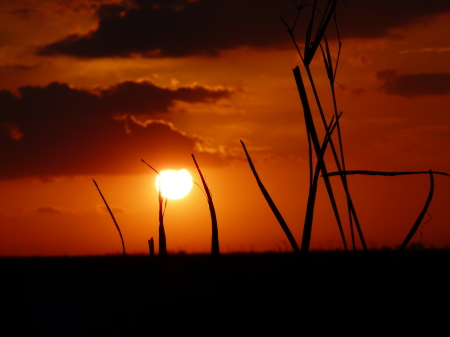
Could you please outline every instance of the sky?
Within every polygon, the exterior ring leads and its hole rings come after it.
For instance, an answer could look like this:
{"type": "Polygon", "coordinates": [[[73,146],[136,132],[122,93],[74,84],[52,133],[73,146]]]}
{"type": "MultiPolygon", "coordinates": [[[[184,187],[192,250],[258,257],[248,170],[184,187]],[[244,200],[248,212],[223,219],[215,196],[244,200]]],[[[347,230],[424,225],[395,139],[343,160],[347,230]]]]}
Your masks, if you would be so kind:
{"type": "MultiPolygon", "coordinates": [[[[292,70],[299,65],[305,80],[307,76],[286,26],[294,24],[300,1],[284,0],[72,0],[0,0],[0,256],[57,256],[118,254],[122,251],[119,235],[92,180],[94,178],[115,214],[129,254],[148,254],[148,239],[154,237],[158,251],[158,193],[153,184],[157,174],[141,162],[141,158],[158,170],[186,168],[201,186],[201,181],[192,159],[193,153],[210,188],[217,214],[220,248],[223,253],[239,252],[292,251],[288,241],[260,191],[246,159],[240,140],[244,142],[260,177],[296,239],[301,243],[309,185],[308,143],[302,109],[292,70]]],[[[340,1],[326,34],[334,64],[338,58],[335,86],[346,168],[354,170],[450,172],[450,2],[442,0],[419,1],[415,0],[340,1]]],[[[431,186],[428,174],[391,177],[354,175],[347,179],[368,249],[400,246],[423,207],[431,186]]],[[[187,197],[168,201],[164,219],[168,252],[209,253],[211,248],[211,221],[205,193],[196,185],[187,197]]],[[[450,177],[436,175],[433,199],[427,213],[412,242],[439,248],[450,246],[450,177]]],[[[319,182],[310,249],[344,249],[322,180],[319,182]]],[[[320,50],[310,65],[328,123],[334,113],[330,87],[320,50]]],[[[293,33],[302,53],[305,34],[312,7],[305,1],[293,33]]],[[[350,228],[341,183],[332,177],[346,237],[350,243],[350,228]]],[[[308,83],[307,88],[319,137],[324,138],[323,126],[308,83]]],[[[327,151],[328,171],[337,170],[327,151]]]]}

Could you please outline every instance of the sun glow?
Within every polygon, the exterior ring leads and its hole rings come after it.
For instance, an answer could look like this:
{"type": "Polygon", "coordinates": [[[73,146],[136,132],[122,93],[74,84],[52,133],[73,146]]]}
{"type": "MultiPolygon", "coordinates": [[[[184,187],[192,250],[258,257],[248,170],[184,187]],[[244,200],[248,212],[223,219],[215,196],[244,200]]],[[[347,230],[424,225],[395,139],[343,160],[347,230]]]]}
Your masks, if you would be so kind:
{"type": "Polygon", "coordinates": [[[159,175],[156,176],[155,184],[158,191],[161,186],[161,194],[165,197],[172,199],[178,199],[183,197],[187,195],[190,191],[192,187],[193,183],[192,177],[189,172],[185,168],[180,170],[169,170],[161,171],[159,175]]]}

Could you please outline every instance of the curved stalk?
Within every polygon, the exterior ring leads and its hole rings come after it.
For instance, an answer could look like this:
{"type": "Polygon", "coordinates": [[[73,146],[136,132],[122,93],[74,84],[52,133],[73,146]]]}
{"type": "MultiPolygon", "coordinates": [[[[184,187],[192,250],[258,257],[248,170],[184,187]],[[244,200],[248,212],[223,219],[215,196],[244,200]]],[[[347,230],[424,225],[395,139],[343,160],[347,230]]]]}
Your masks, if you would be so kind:
{"type": "Polygon", "coordinates": [[[247,150],[243,141],[241,139],[241,143],[245,152],[249,165],[254,175],[258,185],[263,195],[266,200],[279,223],[286,236],[292,247],[295,253],[300,253],[300,249],[296,241],[289,228],[278,209],[264,186],[249,155],[247,150]]]}
{"type": "Polygon", "coordinates": [[[406,247],[416,232],[420,225],[427,211],[432,199],[434,191],[434,182],[433,173],[430,169],[429,173],[430,175],[430,191],[424,206],[422,210],[405,239],[399,248],[399,251],[403,251],[406,247]]]}
{"type": "Polygon", "coordinates": [[[216,256],[220,255],[219,244],[217,219],[211,193],[204,178],[200,169],[193,154],[191,154],[192,157],[201,179],[206,193],[209,207],[210,211],[212,226],[212,233],[211,250],[211,254],[215,256],[216,256]]]}
{"type": "Polygon", "coordinates": [[[126,253],[124,240],[119,226],[108,204],[95,180],[93,178],[93,181],[109,213],[112,219],[119,234],[121,240],[123,252],[123,255],[126,256],[126,253]]]}

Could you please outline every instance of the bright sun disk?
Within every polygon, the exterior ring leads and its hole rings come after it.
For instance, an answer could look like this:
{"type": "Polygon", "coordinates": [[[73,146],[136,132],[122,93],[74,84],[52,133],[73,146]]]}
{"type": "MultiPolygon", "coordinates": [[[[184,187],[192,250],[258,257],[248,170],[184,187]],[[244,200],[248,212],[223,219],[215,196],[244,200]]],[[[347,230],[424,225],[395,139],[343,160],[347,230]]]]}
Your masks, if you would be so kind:
{"type": "Polygon", "coordinates": [[[159,175],[156,176],[155,184],[158,191],[161,185],[161,195],[170,199],[178,199],[183,197],[187,195],[190,191],[192,187],[193,183],[192,177],[189,172],[185,168],[180,170],[169,170],[161,171],[159,175]]]}

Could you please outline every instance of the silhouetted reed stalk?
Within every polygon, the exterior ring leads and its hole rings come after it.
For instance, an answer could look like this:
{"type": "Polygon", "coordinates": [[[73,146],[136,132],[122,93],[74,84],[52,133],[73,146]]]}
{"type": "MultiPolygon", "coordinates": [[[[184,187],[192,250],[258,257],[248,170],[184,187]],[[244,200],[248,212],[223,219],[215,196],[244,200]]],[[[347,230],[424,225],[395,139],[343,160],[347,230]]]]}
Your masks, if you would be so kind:
{"type": "MultiPolygon", "coordinates": [[[[312,179],[308,196],[306,212],[305,217],[305,224],[302,239],[310,238],[312,233],[312,227],[314,212],[317,191],[318,181],[320,175],[321,169],[320,165],[316,165],[312,179]]],[[[323,157],[327,147],[330,143],[332,134],[334,130],[338,124],[338,120],[342,113],[341,113],[335,123],[333,123],[334,118],[333,116],[329,127],[327,127],[327,132],[324,140],[322,144],[320,155],[323,157]]],[[[345,245],[345,239],[344,241],[344,247],[345,245]]]]}
{"type": "Polygon", "coordinates": [[[403,251],[406,247],[416,232],[420,225],[428,209],[432,199],[434,191],[434,180],[433,173],[430,169],[429,173],[430,177],[430,191],[424,206],[421,212],[412,227],[410,231],[399,248],[399,251],[403,251]]]}
{"type": "Polygon", "coordinates": [[[377,171],[359,170],[355,170],[351,171],[339,172],[334,172],[328,173],[328,176],[333,176],[345,174],[346,175],[354,175],[358,174],[367,175],[395,176],[404,175],[429,174],[430,178],[430,190],[427,199],[423,208],[421,212],[403,242],[399,247],[399,251],[403,251],[409,243],[419,227],[428,209],[432,199],[434,191],[434,174],[447,176],[450,177],[449,173],[439,172],[429,170],[428,172],[422,171],[414,171],[392,172],[377,171]]]}
{"type": "Polygon", "coordinates": [[[129,296],[128,283],[128,270],[125,257],[126,258],[127,254],[126,253],[124,240],[119,226],[109,206],[100,189],[98,185],[94,179],[92,179],[111,217],[119,234],[121,240],[123,252],[124,260],[124,267],[123,272],[124,282],[123,284],[124,286],[125,308],[127,319],[128,326],[131,328],[132,317],[131,312],[130,300],[129,296]]]}
{"type": "Polygon", "coordinates": [[[207,196],[207,199],[210,212],[212,228],[211,254],[214,256],[220,255],[219,245],[218,230],[217,219],[211,192],[205,180],[197,162],[194,155],[192,153],[192,157],[201,179],[204,187],[204,190],[207,196]]]}
{"type": "MultiPolygon", "coordinates": [[[[334,18],[339,47],[336,60],[336,63],[333,70],[333,63],[329,47],[328,41],[325,35],[323,36],[325,44],[325,52],[321,43],[320,46],[326,71],[329,81],[332,97],[335,117],[338,113],[335,89],[335,81],[339,58],[342,46],[340,39],[339,31],[336,18],[336,13],[334,10],[334,18]]],[[[348,188],[348,183],[345,174],[340,176],[346,196],[348,213],[352,244],[353,250],[356,250],[356,248],[353,227],[353,218],[357,229],[361,243],[366,250],[367,250],[362,232],[359,223],[348,188]]],[[[337,125],[337,130],[339,149],[341,156],[340,161],[342,165],[342,170],[339,161],[339,159],[333,143],[331,147],[336,164],[339,171],[345,171],[346,169],[341,131],[339,121],[337,125]]],[[[314,85],[309,67],[307,67],[308,72],[315,92],[317,92],[314,85]]],[[[318,103],[321,111],[320,101],[318,103]]],[[[316,101],[319,101],[316,94],[316,101]]]]}
{"type": "Polygon", "coordinates": [[[261,181],[248,152],[243,141],[241,139],[241,143],[245,152],[249,165],[260,189],[269,206],[274,214],[286,236],[292,247],[295,253],[300,253],[300,250],[296,241],[289,228],[278,209],[261,181]]]}
{"type": "MultiPolygon", "coordinates": [[[[341,180],[346,196],[350,227],[353,251],[356,249],[353,227],[353,219],[355,223],[363,249],[367,250],[364,238],[348,187],[348,183],[345,174],[340,174],[341,180]]],[[[332,95],[335,116],[338,112],[335,91],[335,86],[334,86],[338,61],[342,44],[339,39],[339,46],[338,55],[334,72],[333,69],[333,65],[328,43],[325,35],[324,37],[326,52],[325,54],[321,44],[321,48],[326,70],[328,76],[332,95]]],[[[338,121],[337,130],[339,149],[341,155],[340,162],[334,144],[331,139],[331,146],[336,165],[339,171],[344,171],[346,170],[340,125],[338,121]]],[[[309,75],[311,78],[309,67],[308,68],[309,75]]],[[[337,25],[335,30],[338,32],[337,25]]],[[[338,40],[339,38],[339,32],[338,34],[338,40]]]]}
{"type": "MultiPolygon", "coordinates": [[[[335,81],[338,63],[342,44],[340,40],[338,27],[336,20],[336,14],[335,7],[338,2],[329,2],[326,9],[314,41],[311,45],[311,48],[307,48],[310,43],[311,35],[316,9],[317,2],[315,2],[308,28],[307,40],[305,44],[305,55],[309,52],[310,57],[303,60],[319,111],[324,127],[326,127],[326,121],[322,107],[310,68],[310,64],[317,49],[317,45],[320,46],[328,79],[329,79],[330,87],[332,94],[334,114],[337,117],[338,112],[334,85],[335,81]],[[333,63],[328,43],[325,34],[328,24],[331,19],[331,16],[334,16],[339,45],[337,59],[333,70],[333,63]],[[324,51],[321,43],[322,39],[325,41],[325,46],[326,52],[324,51]]],[[[350,207],[352,204],[345,177],[344,175],[342,181],[346,195],[349,211],[349,216],[351,233],[353,248],[355,248],[351,214],[350,207]]],[[[338,138],[341,156],[342,166],[345,167],[344,157],[340,129],[340,124],[337,119],[338,138]]],[[[330,139],[331,147],[338,170],[341,170],[338,156],[332,139],[330,139]]],[[[362,231],[360,235],[363,247],[365,248],[364,238],[362,236],[362,231]]]]}
{"type": "Polygon", "coordinates": [[[123,255],[126,256],[126,253],[124,240],[119,226],[108,204],[95,180],[93,178],[93,181],[109,213],[112,219],[119,234],[121,240],[123,252],[123,255]]]}
{"type": "MultiPolygon", "coordinates": [[[[297,15],[291,28],[283,19],[281,19],[286,26],[297,51],[302,61],[308,76],[319,112],[325,129],[327,128],[327,124],[317,90],[314,83],[310,68],[310,64],[318,48],[321,48],[323,58],[332,94],[334,112],[337,122],[338,137],[341,159],[338,155],[332,139],[329,140],[334,160],[339,171],[342,171],[340,160],[345,172],[345,165],[341,134],[338,119],[338,113],[334,85],[341,47],[341,44],[336,23],[336,30],[338,34],[339,47],[336,63],[334,67],[328,43],[325,36],[325,32],[333,15],[336,21],[335,11],[337,0],[329,1],[320,21],[314,37],[312,35],[314,22],[317,10],[317,1],[314,1],[311,17],[307,29],[303,56],[301,51],[294,36],[294,30],[301,10],[306,6],[303,1],[297,8],[297,15]],[[325,51],[320,41],[325,40],[325,51]]],[[[309,148],[310,168],[310,195],[309,200],[315,200],[317,184],[313,184],[312,170],[312,150],[311,141],[315,152],[319,168],[324,168],[324,161],[318,154],[318,141],[313,120],[306,117],[306,115],[310,115],[311,111],[299,68],[293,70],[299,92],[301,101],[305,114],[305,123],[307,128],[307,132],[309,148]]],[[[355,249],[352,220],[353,218],[364,250],[367,250],[365,242],[348,188],[347,180],[344,175],[340,175],[346,196],[348,208],[353,248],[355,249]]],[[[305,219],[304,234],[302,244],[302,250],[305,251],[309,250],[310,233],[313,208],[313,201],[309,205],[305,219]]],[[[327,190],[343,241],[344,248],[347,249],[346,243],[338,210],[335,202],[331,185],[324,179],[327,190]]]]}
{"type": "MultiPolygon", "coordinates": [[[[304,84],[301,75],[298,65],[293,71],[304,113],[305,122],[315,151],[318,163],[317,164],[321,171],[330,201],[332,205],[333,211],[336,218],[345,250],[347,250],[346,242],[336,202],[329,178],[328,179],[326,166],[316,130],[313,120],[311,111],[304,84]]],[[[310,242],[311,238],[314,203],[313,204],[309,204],[306,212],[304,228],[302,240],[302,252],[307,253],[309,250],[310,242]]],[[[313,184],[310,189],[310,193],[317,193],[313,190],[317,188],[317,184],[313,184]]]]}
{"type": "MultiPolygon", "coordinates": [[[[164,225],[164,218],[165,206],[163,211],[163,202],[164,204],[161,188],[161,179],[159,182],[158,194],[159,208],[159,255],[162,256],[166,256],[167,254],[166,243],[166,239],[164,225]]],[[[155,172],[160,176],[160,173],[142,159],[140,160],[144,163],[155,172]]],[[[167,199],[166,197],[166,203],[165,203],[167,206],[167,199]]]]}

